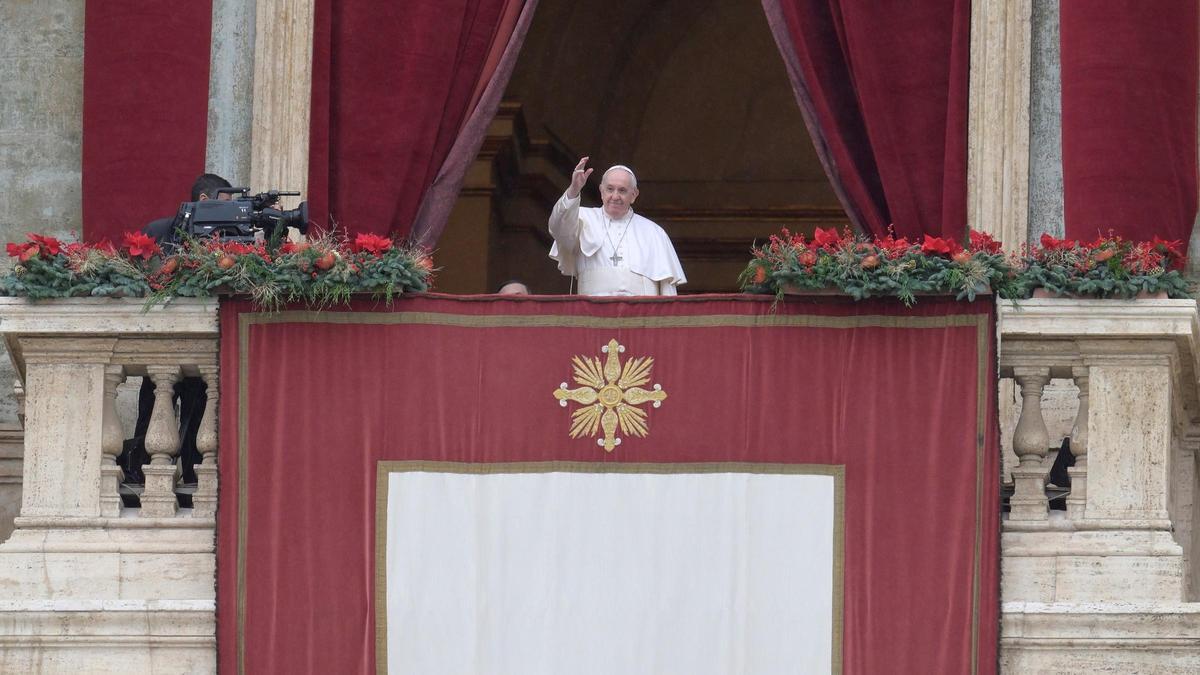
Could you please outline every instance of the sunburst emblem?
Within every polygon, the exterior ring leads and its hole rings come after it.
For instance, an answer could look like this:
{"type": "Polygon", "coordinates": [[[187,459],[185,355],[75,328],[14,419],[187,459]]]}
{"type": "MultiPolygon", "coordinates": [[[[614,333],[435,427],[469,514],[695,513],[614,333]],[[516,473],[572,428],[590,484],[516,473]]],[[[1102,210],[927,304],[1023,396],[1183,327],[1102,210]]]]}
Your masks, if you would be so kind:
{"type": "Polygon", "coordinates": [[[646,412],[637,406],[649,401],[657,409],[668,395],[657,382],[650,391],[640,387],[650,382],[650,373],[654,362],[652,357],[631,358],[621,364],[619,355],[626,350],[614,338],[600,350],[608,356],[602,365],[600,358],[577,355],[572,359],[574,370],[573,380],[582,387],[570,389],[565,381],[553,392],[562,407],[566,407],[571,400],[583,406],[573,411],[570,438],[595,437],[601,428],[605,435],[596,441],[610,453],[622,440],[616,436],[618,431],[627,436],[645,437],[649,433],[646,412]]]}

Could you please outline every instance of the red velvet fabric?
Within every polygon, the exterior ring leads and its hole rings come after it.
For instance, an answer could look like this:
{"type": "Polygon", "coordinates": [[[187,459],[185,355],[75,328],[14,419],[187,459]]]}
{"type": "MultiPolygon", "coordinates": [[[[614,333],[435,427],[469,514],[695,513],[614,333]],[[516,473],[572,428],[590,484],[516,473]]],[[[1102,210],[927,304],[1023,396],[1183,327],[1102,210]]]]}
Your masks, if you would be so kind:
{"type": "Polygon", "coordinates": [[[851,220],[868,233],[884,234],[892,224],[897,234],[911,238],[925,233],[962,239],[966,231],[966,156],[970,11],[970,0],[917,0],[901,3],[869,3],[840,0],[761,0],[788,68],[815,146],[851,220]]]}
{"type": "Polygon", "coordinates": [[[1062,104],[1062,143],[1066,236],[1089,240],[1112,231],[1131,240],[1148,240],[1155,236],[1186,242],[1190,237],[1197,208],[1197,89],[1200,76],[1197,47],[1200,16],[1196,0],[1088,0],[1062,3],[1060,13],[1062,104]]]}
{"type": "Polygon", "coordinates": [[[781,302],[747,296],[700,296],[674,301],[426,296],[403,299],[390,307],[362,301],[346,312],[255,315],[244,301],[222,304],[221,473],[218,550],[218,651],[222,673],[369,673],[375,671],[375,485],[378,460],[650,462],[744,462],[833,464],[845,466],[844,613],[844,673],[995,673],[998,609],[998,465],[992,304],[925,299],[912,311],[891,302],[781,302]],[[628,438],[609,455],[591,438],[569,439],[570,409],[561,408],[551,393],[571,376],[571,357],[595,354],[613,337],[626,347],[624,357],[654,356],[653,377],[669,394],[660,409],[649,408],[649,437],[628,438]]]}
{"type": "Polygon", "coordinates": [[[139,230],[153,219],[175,215],[180,203],[187,200],[194,180],[204,171],[207,131],[211,22],[211,0],[168,3],[152,0],[88,0],[85,7],[82,166],[82,204],[83,236],[91,242],[107,238],[119,243],[123,232],[139,230]]]}
{"type": "Polygon", "coordinates": [[[507,36],[499,34],[502,26],[512,27],[511,0],[412,0],[387,4],[366,0],[317,0],[315,7],[312,102],[308,196],[312,221],[319,227],[335,226],[351,233],[366,232],[407,236],[422,198],[436,176],[472,106],[480,82],[491,78],[486,65],[495,66],[496,41],[507,44],[507,36]]]}

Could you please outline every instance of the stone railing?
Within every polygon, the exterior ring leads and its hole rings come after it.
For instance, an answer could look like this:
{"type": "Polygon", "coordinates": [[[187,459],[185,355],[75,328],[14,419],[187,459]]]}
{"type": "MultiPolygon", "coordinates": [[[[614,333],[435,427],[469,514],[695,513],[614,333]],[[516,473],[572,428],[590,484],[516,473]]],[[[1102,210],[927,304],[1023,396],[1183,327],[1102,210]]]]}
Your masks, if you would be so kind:
{"type": "Polygon", "coordinates": [[[1002,411],[1011,410],[1007,433],[1013,491],[1002,532],[1002,665],[1007,672],[1200,672],[1200,602],[1196,604],[1199,556],[1194,549],[1196,450],[1198,437],[1197,364],[1200,357],[1200,326],[1195,302],[1170,300],[1129,301],[1037,299],[1000,305],[1000,374],[1015,384],[1001,387],[1002,411]],[[1065,435],[1076,464],[1068,469],[1069,485],[1048,485],[1050,465],[1065,435]],[[1050,508],[1050,500],[1064,493],[1065,510],[1050,508]]]}
{"type": "Polygon", "coordinates": [[[21,504],[12,536],[0,546],[0,672],[215,672],[215,541],[217,422],[217,317],[215,301],[179,300],[146,310],[143,299],[74,299],[39,302],[0,297],[0,329],[16,369],[24,401],[25,444],[21,504]],[[127,435],[118,408],[118,388],[131,376],[150,377],[158,387],[145,445],[153,460],[143,468],[146,480],[138,508],[124,507],[120,491],[123,475],[116,461],[127,435]],[[190,509],[179,509],[176,492],[179,427],[170,392],[182,376],[202,377],[207,386],[207,405],[196,443],[204,461],[196,467],[198,478],[190,509]]]}

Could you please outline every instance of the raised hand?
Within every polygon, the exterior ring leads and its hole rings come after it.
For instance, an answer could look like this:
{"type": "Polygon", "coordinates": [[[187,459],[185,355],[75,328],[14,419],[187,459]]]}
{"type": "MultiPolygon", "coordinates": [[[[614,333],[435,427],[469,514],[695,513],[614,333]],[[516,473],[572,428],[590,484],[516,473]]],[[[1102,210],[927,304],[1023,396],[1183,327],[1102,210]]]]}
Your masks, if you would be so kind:
{"type": "Polygon", "coordinates": [[[593,170],[592,168],[585,168],[589,158],[586,156],[581,158],[571,175],[571,182],[567,192],[567,196],[573,199],[579,197],[582,189],[593,170]]]}

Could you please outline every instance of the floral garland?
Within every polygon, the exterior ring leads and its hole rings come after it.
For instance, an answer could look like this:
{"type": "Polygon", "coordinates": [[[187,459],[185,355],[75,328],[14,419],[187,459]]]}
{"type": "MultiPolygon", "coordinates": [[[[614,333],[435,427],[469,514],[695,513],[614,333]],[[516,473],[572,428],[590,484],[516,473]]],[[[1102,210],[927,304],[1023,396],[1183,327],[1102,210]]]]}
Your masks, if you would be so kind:
{"type": "Polygon", "coordinates": [[[973,300],[980,293],[992,292],[1005,299],[1027,299],[1035,288],[1043,288],[1052,295],[1131,299],[1141,293],[1165,292],[1170,298],[1191,298],[1191,286],[1182,273],[1186,260],[1180,242],[1155,239],[1148,242],[1132,242],[1110,234],[1089,243],[1043,235],[1037,247],[1023,247],[1019,253],[1004,253],[999,242],[986,233],[970,231],[967,247],[952,239],[927,235],[918,243],[892,235],[870,238],[818,227],[811,239],[784,229],[780,235],[772,235],[766,244],[752,248],[753,258],[738,280],[746,292],[782,295],[794,291],[836,289],[858,300],[870,297],[897,297],[907,305],[915,304],[917,294],[951,294],[960,300],[973,300]]]}
{"type": "Polygon", "coordinates": [[[7,244],[7,253],[17,260],[10,271],[0,276],[0,295],[21,296],[37,299],[89,296],[114,297],[147,297],[152,304],[173,296],[209,297],[224,293],[249,295],[258,306],[273,309],[287,302],[301,301],[318,307],[348,301],[353,294],[366,293],[389,301],[402,293],[428,290],[434,269],[430,256],[423,250],[394,246],[392,239],[370,234],[359,234],[352,242],[327,233],[308,242],[285,242],[275,245],[206,239],[190,239],[166,253],[153,238],[141,233],[126,232],[119,247],[106,240],[98,243],[63,243],[52,237],[29,233],[27,242],[7,244]]]}

